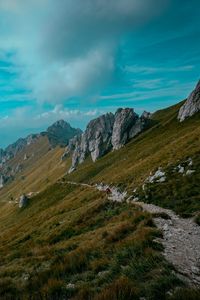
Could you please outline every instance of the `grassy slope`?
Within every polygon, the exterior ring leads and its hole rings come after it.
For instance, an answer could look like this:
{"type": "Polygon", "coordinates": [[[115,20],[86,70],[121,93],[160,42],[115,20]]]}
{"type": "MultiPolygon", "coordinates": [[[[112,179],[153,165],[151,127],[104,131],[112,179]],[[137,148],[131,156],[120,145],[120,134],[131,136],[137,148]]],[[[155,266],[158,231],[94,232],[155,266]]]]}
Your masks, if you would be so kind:
{"type": "Polygon", "coordinates": [[[23,168],[21,172],[16,175],[15,180],[4,187],[0,192],[0,203],[13,199],[20,196],[23,193],[37,192],[43,190],[47,186],[53,183],[66,172],[66,165],[60,161],[61,156],[63,152],[63,148],[58,147],[50,150],[50,145],[47,137],[40,137],[37,142],[28,146],[22,151],[13,159],[9,163],[9,167],[15,167],[19,164],[22,164],[23,168]],[[25,153],[28,157],[28,160],[24,160],[25,153]],[[31,155],[34,154],[34,156],[31,155]]]}
{"type": "Polygon", "coordinates": [[[0,242],[0,299],[29,299],[30,295],[35,299],[61,299],[65,296],[75,299],[102,299],[138,299],[143,296],[153,299],[165,299],[165,292],[180,284],[172,271],[172,267],[164,260],[160,253],[161,248],[159,244],[153,242],[153,238],[161,235],[154,226],[150,215],[141,211],[133,205],[112,203],[108,202],[104,194],[85,188],[79,188],[75,186],[60,182],[55,184],[32,199],[30,204],[25,210],[20,210],[6,204],[0,218],[1,229],[0,242]],[[69,284],[75,284],[75,289],[71,288],[69,284]]]}
{"type": "MultiPolygon", "coordinates": [[[[68,180],[93,183],[102,181],[108,183],[120,186],[129,190],[131,194],[133,189],[141,187],[150,173],[155,171],[160,166],[167,170],[185,160],[189,157],[193,158],[194,164],[196,171],[193,175],[187,177],[171,175],[166,183],[157,185],[151,188],[149,201],[174,209],[179,213],[191,213],[200,210],[200,203],[199,199],[200,191],[199,183],[200,175],[200,113],[182,123],[177,122],[177,113],[180,107],[180,103],[167,109],[156,112],[153,117],[155,124],[148,130],[134,139],[121,150],[113,152],[98,160],[94,165],[89,158],[84,164],[79,166],[77,171],[67,176],[68,180]]],[[[140,198],[146,201],[143,193],[140,198]]]]}
{"type": "Polygon", "coordinates": [[[175,163],[179,160],[187,156],[191,156],[200,150],[200,115],[198,114],[194,117],[189,119],[183,123],[179,123],[176,119],[178,110],[181,105],[177,105],[155,113],[153,118],[155,123],[154,126],[128,143],[125,147],[120,150],[113,152],[98,160],[94,165],[89,158],[84,164],[79,166],[77,171],[68,176],[69,180],[94,182],[101,181],[117,184],[121,184],[132,187],[136,187],[143,182],[144,179],[149,176],[150,171],[154,170],[159,166],[165,166],[172,163],[175,163]]]}
{"type": "MultiPolygon", "coordinates": [[[[150,215],[141,211],[132,204],[115,204],[107,202],[105,195],[96,191],[67,184],[67,180],[87,182],[95,182],[102,181],[119,185],[130,190],[141,185],[150,172],[160,166],[167,166],[175,164],[189,156],[196,157],[200,147],[200,119],[198,115],[181,124],[176,121],[177,112],[179,105],[157,113],[154,116],[155,125],[120,150],[109,154],[94,164],[89,159],[72,174],[65,177],[65,181],[60,181],[50,186],[32,199],[28,207],[21,211],[11,203],[1,203],[0,218],[1,231],[0,238],[0,299],[29,299],[31,293],[32,299],[61,299],[65,297],[81,300],[82,299],[108,300],[115,299],[126,300],[144,297],[148,299],[167,299],[166,292],[180,284],[173,273],[172,269],[160,254],[161,246],[153,241],[154,236],[161,235],[154,226],[150,215]]],[[[71,162],[69,158],[65,164],[65,168],[59,163],[60,155],[60,149],[53,152],[48,152],[37,164],[29,169],[30,173],[27,178],[27,191],[32,191],[35,187],[39,188],[45,183],[46,173],[42,173],[42,182],[38,172],[51,170],[52,181],[58,178],[71,162]],[[54,162],[55,171],[50,168],[54,162]]],[[[190,299],[199,299],[199,294],[188,292],[190,299]]],[[[13,184],[13,193],[17,193],[17,183],[13,184]]],[[[8,197],[10,190],[5,190],[3,195],[8,197]]],[[[183,294],[179,293],[178,298],[183,299],[183,294]]]]}

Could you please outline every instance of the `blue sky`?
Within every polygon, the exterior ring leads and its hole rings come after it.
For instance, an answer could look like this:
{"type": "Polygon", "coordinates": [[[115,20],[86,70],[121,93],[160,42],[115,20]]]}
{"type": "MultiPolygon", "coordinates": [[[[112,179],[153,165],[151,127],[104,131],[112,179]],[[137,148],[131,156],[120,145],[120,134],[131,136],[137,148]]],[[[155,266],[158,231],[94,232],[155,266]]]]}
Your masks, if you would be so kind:
{"type": "Polygon", "coordinates": [[[62,118],[68,121],[74,126],[84,128],[89,120],[107,111],[114,111],[119,107],[134,107],[136,112],[140,113],[144,110],[154,111],[171,105],[187,97],[199,78],[200,60],[200,2],[195,0],[85,0],[0,0],[0,147],[4,147],[18,138],[34,132],[39,132],[55,121],[62,118]]]}

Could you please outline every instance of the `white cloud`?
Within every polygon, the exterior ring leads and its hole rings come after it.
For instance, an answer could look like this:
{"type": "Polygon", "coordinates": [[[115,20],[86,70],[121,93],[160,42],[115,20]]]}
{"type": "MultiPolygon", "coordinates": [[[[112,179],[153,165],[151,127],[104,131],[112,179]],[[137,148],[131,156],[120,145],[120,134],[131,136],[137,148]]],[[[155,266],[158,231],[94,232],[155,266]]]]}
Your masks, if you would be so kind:
{"type": "Polygon", "coordinates": [[[151,67],[143,66],[134,65],[130,66],[126,66],[124,69],[125,72],[136,73],[151,74],[165,72],[171,73],[172,72],[185,72],[190,71],[194,69],[194,66],[192,65],[188,65],[172,67],[161,66],[159,67],[151,67]]]}
{"type": "Polygon", "coordinates": [[[176,99],[177,101],[185,99],[186,97],[190,92],[193,88],[195,86],[196,82],[191,82],[187,84],[183,83],[181,83],[178,81],[168,81],[170,82],[165,82],[165,88],[161,87],[163,86],[152,88],[152,92],[150,94],[149,90],[149,86],[148,88],[144,86],[142,87],[146,88],[146,90],[141,92],[135,91],[128,93],[122,93],[109,95],[105,95],[100,97],[101,100],[107,100],[114,101],[117,103],[116,104],[122,100],[127,102],[133,103],[131,102],[137,101],[150,100],[152,103],[152,99],[156,99],[160,98],[162,100],[163,97],[171,97],[176,99]],[[181,93],[182,95],[182,99],[181,98],[181,93]]]}
{"type": "Polygon", "coordinates": [[[132,30],[137,26],[146,22],[161,11],[169,0],[83,0],[61,0],[57,1],[51,0],[0,0],[0,49],[7,51],[14,51],[13,62],[15,66],[20,67],[21,80],[27,88],[32,90],[33,94],[39,101],[54,102],[58,103],[63,101],[68,97],[80,95],[86,93],[97,93],[112,77],[114,69],[114,62],[115,52],[119,43],[121,36],[132,30]]]}
{"type": "Polygon", "coordinates": [[[82,124],[81,125],[85,124],[89,121],[91,117],[94,118],[104,113],[104,111],[96,109],[92,110],[86,110],[82,111],[77,109],[68,110],[70,109],[65,108],[61,105],[57,105],[52,109],[48,110],[44,112],[37,112],[36,110],[34,116],[32,107],[26,107],[18,108],[13,110],[11,115],[7,115],[0,118],[0,130],[4,130],[6,129],[18,131],[22,130],[24,128],[24,124],[28,124],[31,128],[37,132],[42,128],[45,129],[51,124],[59,119],[63,119],[73,124],[74,123],[78,124],[81,119],[82,124]]]}

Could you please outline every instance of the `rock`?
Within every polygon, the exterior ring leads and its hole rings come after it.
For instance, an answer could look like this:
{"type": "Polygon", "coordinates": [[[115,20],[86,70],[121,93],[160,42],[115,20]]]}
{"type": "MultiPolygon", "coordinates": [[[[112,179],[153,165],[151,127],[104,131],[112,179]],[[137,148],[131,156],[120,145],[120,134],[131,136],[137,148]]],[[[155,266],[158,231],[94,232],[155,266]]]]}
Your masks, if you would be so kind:
{"type": "Polygon", "coordinates": [[[67,147],[66,147],[64,152],[62,156],[61,157],[61,161],[64,161],[75,149],[78,141],[80,141],[80,135],[77,135],[71,139],[70,140],[67,147]]]}
{"type": "Polygon", "coordinates": [[[93,161],[96,161],[97,159],[105,154],[111,150],[111,136],[113,129],[114,120],[114,116],[112,113],[108,113],[105,115],[101,116],[98,118],[90,122],[84,134],[83,144],[82,147],[83,151],[87,154],[87,150],[91,153],[91,157],[93,161]]]}
{"type": "Polygon", "coordinates": [[[114,150],[118,150],[119,149],[126,144],[129,140],[133,138],[137,135],[142,131],[143,131],[147,124],[149,119],[150,119],[151,115],[149,112],[144,111],[140,118],[136,113],[135,113],[133,109],[129,108],[124,108],[126,109],[119,108],[115,114],[115,120],[113,128],[112,139],[112,145],[114,150]]]}
{"type": "Polygon", "coordinates": [[[72,165],[69,171],[69,173],[73,172],[78,164],[82,163],[86,158],[89,154],[94,162],[101,157],[113,149],[113,150],[117,150],[127,143],[130,139],[134,137],[143,130],[148,123],[150,113],[144,112],[140,118],[136,113],[134,113],[133,109],[127,108],[123,109],[121,108],[116,111],[115,115],[108,113],[97,118],[91,121],[88,125],[84,133],[80,136],[74,140],[68,143],[72,145],[68,151],[67,148],[62,160],[73,150],[72,161],[72,165]]]}
{"type": "Polygon", "coordinates": [[[187,170],[186,173],[187,177],[188,176],[194,173],[196,171],[194,170],[187,170]]]}
{"type": "Polygon", "coordinates": [[[120,108],[116,111],[115,116],[115,120],[113,128],[112,139],[112,145],[114,150],[118,150],[119,149],[124,145],[126,144],[130,137],[132,137],[132,133],[130,134],[131,129],[135,127],[134,126],[136,122],[139,118],[137,114],[135,113],[134,113],[133,109],[127,108],[124,109],[120,108]]]}
{"type": "Polygon", "coordinates": [[[141,116],[141,119],[146,120],[146,119],[150,119],[152,115],[150,112],[144,111],[141,116]]]}
{"type": "Polygon", "coordinates": [[[5,150],[7,158],[7,160],[8,160],[16,156],[18,152],[24,149],[27,144],[27,143],[26,139],[22,138],[19,139],[14,143],[8,146],[5,150]]]}
{"type": "Polygon", "coordinates": [[[183,174],[185,172],[185,168],[183,166],[179,165],[177,167],[178,173],[183,174]]]}
{"type": "Polygon", "coordinates": [[[188,162],[188,166],[193,166],[193,161],[191,157],[190,157],[187,162],[188,162]]]}
{"type": "Polygon", "coordinates": [[[5,181],[5,179],[3,175],[0,175],[0,189],[4,187],[5,181]]]}
{"type": "Polygon", "coordinates": [[[27,206],[28,202],[28,200],[29,200],[27,196],[23,194],[23,195],[20,196],[19,201],[19,208],[23,208],[27,206]]]}
{"type": "Polygon", "coordinates": [[[184,104],[180,109],[178,115],[178,120],[181,122],[185,120],[187,118],[192,116],[198,112],[200,111],[200,79],[196,87],[192,93],[189,96],[184,104]]]}
{"type": "Polygon", "coordinates": [[[114,121],[114,116],[111,112],[101,116],[89,122],[85,131],[82,135],[78,137],[72,142],[74,150],[72,157],[72,165],[69,172],[73,171],[76,167],[76,166],[84,161],[88,155],[91,155],[92,160],[95,161],[100,157],[110,151],[112,147],[111,143],[111,139],[114,121]]]}
{"type": "Polygon", "coordinates": [[[161,168],[159,168],[155,173],[154,175],[150,175],[146,180],[146,182],[152,183],[156,182],[161,183],[166,181],[166,175],[164,171],[163,172],[161,168]]]}
{"type": "Polygon", "coordinates": [[[72,283],[68,283],[66,286],[67,289],[75,289],[75,284],[72,283]]]}

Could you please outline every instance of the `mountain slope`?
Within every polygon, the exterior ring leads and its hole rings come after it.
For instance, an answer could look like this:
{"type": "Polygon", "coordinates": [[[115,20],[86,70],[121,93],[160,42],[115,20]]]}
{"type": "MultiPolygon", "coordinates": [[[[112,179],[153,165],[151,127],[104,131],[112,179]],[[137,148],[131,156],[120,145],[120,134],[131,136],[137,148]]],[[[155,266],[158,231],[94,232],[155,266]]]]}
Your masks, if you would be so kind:
{"type": "Polygon", "coordinates": [[[1,183],[1,189],[0,194],[8,199],[11,199],[19,195],[19,193],[35,192],[45,188],[49,184],[56,181],[59,176],[63,175],[66,172],[60,163],[60,157],[63,151],[62,147],[68,144],[69,140],[77,134],[81,134],[81,130],[72,128],[67,122],[60,120],[55,123],[47,129],[47,131],[39,134],[29,135],[27,138],[21,139],[10,145],[3,151],[1,151],[0,169],[1,183]]]}
{"type": "Polygon", "coordinates": [[[62,146],[62,147],[67,145],[68,144],[70,139],[77,135],[79,135],[83,132],[79,129],[76,129],[71,127],[70,124],[62,120],[59,120],[49,127],[48,128],[46,134],[52,147],[54,147],[58,145],[62,146]]]}
{"type": "MultiPolygon", "coordinates": [[[[5,202],[10,192],[8,188],[4,195],[1,190],[0,224],[1,226],[0,243],[1,262],[0,267],[0,295],[2,299],[29,299],[31,294],[32,299],[87,299],[104,300],[118,299],[122,300],[141,299],[184,299],[184,295],[189,299],[199,299],[199,291],[180,291],[175,289],[184,285],[176,271],[162,256],[162,245],[154,239],[162,236],[161,232],[156,228],[151,214],[142,211],[141,207],[137,205],[132,201],[120,203],[110,201],[106,192],[99,192],[86,186],[71,185],[70,181],[94,184],[102,182],[117,186],[122,190],[128,190],[127,197],[131,196],[130,200],[136,196],[148,202],[155,202],[175,210],[181,207],[179,213],[190,216],[199,212],[199,187],[200,117],[199,113],[181,123],[176,119],[182,103],[166,109],[156,112],[152,117],[152,126],[119,150],[111,152],[94,162],[89,157],[71,174],[66,175],[58,181],[31,198],[27,207],[20,210],[15,202],[5,202]],[[165,174],[167,179],[162,182],[154,182],[149,186],[147,179],[154,174],[160,166],[165,174]],[[190,168],[185,165],[187,160],[192,158],[192,167],[196,171],[188,176],[183,176],[190,168]],[[184,167],[184,173],[170,171],[180,165],[184,167]],[[179,196],[174,202],[175,191],[179,196]]],[[[41,171],[42,165],[46,163],[46,170],[51,173],[51,183],[67,171],[71,162],[71,156],[64,162],[60,162],[61,149],[57,148],[50,151],[38,161],[38,165],[28,168],[30,173],[27,177],[26,191],[32,191],[34,186],[43,188],[45,175],[41,171]],[[37,180],[42,182],[36,184],[37,180]]],[[[18,185],[13,183],[13,194],[17,192],[18,185]]]]}

